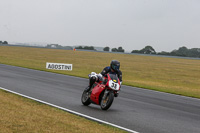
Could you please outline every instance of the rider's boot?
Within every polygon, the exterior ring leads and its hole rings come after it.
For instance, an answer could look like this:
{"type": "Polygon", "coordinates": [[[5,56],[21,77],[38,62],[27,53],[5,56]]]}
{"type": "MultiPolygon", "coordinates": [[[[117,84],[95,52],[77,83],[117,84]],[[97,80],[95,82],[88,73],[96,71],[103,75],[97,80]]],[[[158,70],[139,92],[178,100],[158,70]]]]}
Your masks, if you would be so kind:
{"type": "Polygon", "coordinates": [[[89,86],[85,88],[85,89],[88,93],[91,89],[96,80],[96,77],[91,77],[89,80],[89,86]]]}
{"type": "Polygon", "coordinates": [[[90,92],[88,91],[92,88],[89,86],[88,85],[85,89],[86,92],[90,92]]]}

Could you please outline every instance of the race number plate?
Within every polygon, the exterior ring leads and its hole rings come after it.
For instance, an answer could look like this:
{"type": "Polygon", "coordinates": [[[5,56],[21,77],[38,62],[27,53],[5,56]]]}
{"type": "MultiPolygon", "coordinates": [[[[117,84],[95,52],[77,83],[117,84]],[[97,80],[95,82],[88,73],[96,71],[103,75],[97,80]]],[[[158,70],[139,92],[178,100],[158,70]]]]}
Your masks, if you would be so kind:
{"type": "Polygon", "coordinates": [[[114,82],[111,80],[109,82],[109,87],[114,90],[119,90],[119,84],[114,82]]]}

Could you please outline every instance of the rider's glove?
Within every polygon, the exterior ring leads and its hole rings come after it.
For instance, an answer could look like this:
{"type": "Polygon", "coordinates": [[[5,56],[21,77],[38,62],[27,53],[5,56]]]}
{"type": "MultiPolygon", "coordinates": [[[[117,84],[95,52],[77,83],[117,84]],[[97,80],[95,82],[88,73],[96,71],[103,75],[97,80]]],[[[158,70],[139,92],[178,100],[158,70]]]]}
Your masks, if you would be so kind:
{"type": "Polygon", "coordinates": [[[102,76],[103,77],[101,73],[99,73],[98,75],[97,73],[98,80],[102,80],[102,76]]]}
{"type": "Polygon", "coordinates": [[[120,88],[121,88],[122,82],[121,80],[120,84],[120,88]]]}
{"type": "Polygon", "coordinates": [[[97,76],[101,78],[102,78],[102,74],[100,72],[97,76]]]}
{"type": "Polygon", "coordinates": [[[97,74],[95,72],[91,72],[91,76],[89,77],[93,77],[97,78],[97,74]]]}
{"type": "Polygon", "coordinates": [[[97,81],[98,80],[101,80],[103,76],[102,75],[101,73],[97,74],[95,72],[91,72],[90,78],[91,77],[95,77],[97,81]]]}

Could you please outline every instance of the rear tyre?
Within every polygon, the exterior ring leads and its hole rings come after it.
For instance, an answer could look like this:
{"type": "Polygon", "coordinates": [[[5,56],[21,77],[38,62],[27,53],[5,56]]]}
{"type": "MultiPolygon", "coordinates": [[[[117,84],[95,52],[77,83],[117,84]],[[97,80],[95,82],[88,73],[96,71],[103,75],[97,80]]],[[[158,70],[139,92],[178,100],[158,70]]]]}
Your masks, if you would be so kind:
{"type": "Polygon", "coordinates": [[[83,105],[87,106],[92,103],[90,101],[89,91],[88,93],[85,89],[82,94],[81,101],[83,105]]]}
{"type": "Polygon", "coordinates": [[[112,91],[110,91],[105,98],[102,98],[101,103],[101,108],[102,110],[106,110],[109,109],[112,104],[112,103],[114,99],[114,95],[112,91]]]}

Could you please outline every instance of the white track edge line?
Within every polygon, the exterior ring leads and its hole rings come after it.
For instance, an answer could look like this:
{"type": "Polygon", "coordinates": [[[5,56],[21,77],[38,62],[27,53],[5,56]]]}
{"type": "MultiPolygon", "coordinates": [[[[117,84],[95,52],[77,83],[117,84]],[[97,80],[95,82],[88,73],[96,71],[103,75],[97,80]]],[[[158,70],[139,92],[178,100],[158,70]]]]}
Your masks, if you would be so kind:
{"type": "Polygon", "coordinates": [[[29,96],[23,95],[25,94],[20,94],[20,93],[9,90],[2,87],[0,87],[0,89],[14,94],[19,95],[26,98],[42,103],[56,108],[63,110],[68,112],[79,116],[84,117],[91,120],[105,124],[121,129],[132,133],[138,133],[140,132],[133,131],[133,130],[122,127],[115,124],[110,123],[96,118],[86,115],[70,110],[56,105],[40,100],[29,96]]]}

